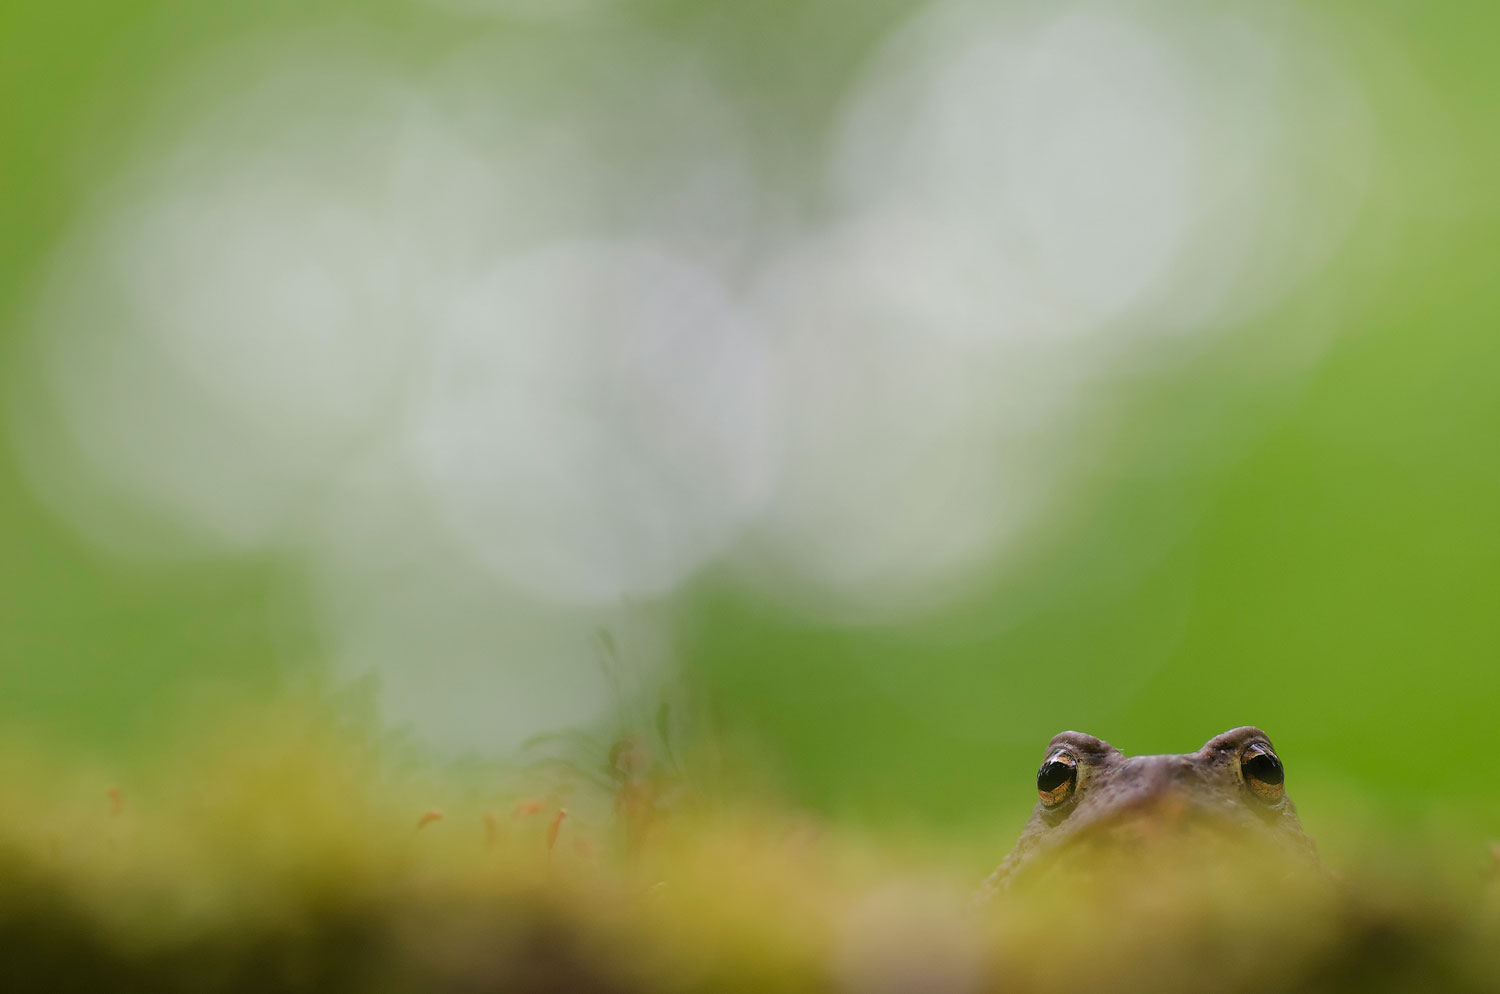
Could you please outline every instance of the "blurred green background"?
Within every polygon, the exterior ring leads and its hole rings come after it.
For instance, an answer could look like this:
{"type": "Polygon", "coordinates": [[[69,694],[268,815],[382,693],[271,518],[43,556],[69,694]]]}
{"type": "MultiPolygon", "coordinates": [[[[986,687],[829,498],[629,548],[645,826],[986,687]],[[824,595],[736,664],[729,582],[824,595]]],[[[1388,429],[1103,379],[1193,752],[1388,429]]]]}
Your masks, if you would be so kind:
{"type": "MultiPolygon", "coordinates": [[[[676,677],[707,699],[725,734],[749,748],[798,804],[860,821],[943,830],[1009,827],[1032,803],[1029,781],[1046,739],[1066,727],[1097,733],[1129,752],[1186,751],[1232,725],[1254,723],[1269,731],[1287,763],[1292,792],[1313,832],[1354,811],[1417,825],[1432,817],[1462,820],[1480,835],[1500,830],[1500,772],[1486,763],[1500,684],[1495,647],[1500,638],[1500,333],[1500,215],[1493,45],[1500,9],[1387,4],[1316,5],[1323,42],[1356,76],[1371,126],[1365,191],[1349,230],[1314,275],[1213,335],[1168,344],[1149,363],[1119,362],[1090,384],[1066,434],[1041,439],[1058,476],[1019,534],[925,610],[842,618],[796,592],[776,597],[735,569],[712,563],[652,602],[669,617],[676,677]]],[[[627,29],[679,46],[720,90],[744,132],[751,172],[785,204],[821,211],[815,184],[849,93],[874,52],[922,5],[911,2],[624,2],[573,20],[412,3],[190,3],[113,1],[9,4],[0,10],[0,192],[0,356],[5,368],[7,448],[0,449],[0,726],[12,737],[94,763],[149,763],[173,750],[182,714],[277,696],[320,675],[328,647],[301,560],[279,547],[146,561],[118,557],[82,536],[26,476],[21,451],[41,404],[27,357],[35,345],[33,313],[52,257],[79,220],[160,141],[164,104],[213,109],[216,90],[182,94],[180,79],[244,45],[312,31],[419,71],[481,33],[538,61],[539,102],[593,99],[564,78],[580,53],[627,29]]],[[[1295,153],[1316,164],[1323,154],[1316,132],[1295,153]]]]}

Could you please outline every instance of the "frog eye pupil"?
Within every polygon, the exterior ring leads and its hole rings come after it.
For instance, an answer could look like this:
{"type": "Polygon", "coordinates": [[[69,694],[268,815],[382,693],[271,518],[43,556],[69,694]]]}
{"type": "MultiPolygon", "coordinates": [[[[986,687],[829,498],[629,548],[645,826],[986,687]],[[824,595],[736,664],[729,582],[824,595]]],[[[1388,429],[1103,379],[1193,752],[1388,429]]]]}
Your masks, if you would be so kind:
{"type": "Polygon", "coordinates": [[[1248,759],[1244,765],[1244,769],[1246,776],[1262,783],[1274,786],[1284,784],[1284,771],[1279,761],[1274,757],[1268,754],[1258,754],[1248,759]]]}
{"type": "Polygon", "coordinates": [[[1061,786],[1073,776],[1073,769],[1063,762],[1053,761],[1045,764],[1039,772],[1037,782],[1038,790],[1048,792],[1054,791],[1061,786]]]}
{"type": "Polygon", "coordinates": [[[1037,788],[1039,797],[1044,807],[1055,807],[1070,797],[1076,787],[1077,779],[1077,760],[1065,752],[1055,754],[1044,762],[1037,775],[1037,788]]]}

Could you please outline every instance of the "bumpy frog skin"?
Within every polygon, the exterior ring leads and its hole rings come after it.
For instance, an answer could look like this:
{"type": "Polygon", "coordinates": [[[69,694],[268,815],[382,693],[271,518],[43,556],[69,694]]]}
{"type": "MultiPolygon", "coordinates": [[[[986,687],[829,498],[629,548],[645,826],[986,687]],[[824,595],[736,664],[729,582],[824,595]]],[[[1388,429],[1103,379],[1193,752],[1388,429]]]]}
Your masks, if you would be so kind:
{"type": "Polygon", "coordinates": [[[1049,742],[1038,777],[1039,802],[1012,851],[987,882],[981,896],[1005,889],[1021,879],[1038,876],[1084,852],[1104,849],[1128,855],[1136,850],[1160,845],[1173,846],[1189,835],[1256,842],[1298,861],[1316,862],[1314,843],[1303,833],[1293,802],[1285,795],[1283,769],[1266,733],[1246,725],[1214,737],[1195,752],[1178,755],[1128,756],[1101,739],[1075,731],[1062,732],[1049,742]]]}

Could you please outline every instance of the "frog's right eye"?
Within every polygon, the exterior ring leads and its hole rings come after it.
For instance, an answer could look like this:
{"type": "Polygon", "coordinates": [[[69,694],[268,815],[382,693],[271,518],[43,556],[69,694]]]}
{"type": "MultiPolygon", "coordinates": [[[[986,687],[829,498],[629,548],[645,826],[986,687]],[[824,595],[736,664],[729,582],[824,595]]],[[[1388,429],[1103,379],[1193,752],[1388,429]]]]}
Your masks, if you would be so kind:
{"type": "Polygon", "coordinates": [[[1245,783],[1256,796],[1265,802],[1273,804],[1282,798],[1284,791],[1284,770],[1280,760],[1266,743],[1252,743],[1241,756],[1241,772],[1245,783]]]}
{"type": "Polygon", "coordinates": [[[1053,808],[1063,803],[1074,793],[1077,783],[1077,760],[1072,754],[1064,750],[1060,750],[1049,755],[1040,768],[1037,777],[1037,787],[1040,800],[1044,807],[1053,808]]]}

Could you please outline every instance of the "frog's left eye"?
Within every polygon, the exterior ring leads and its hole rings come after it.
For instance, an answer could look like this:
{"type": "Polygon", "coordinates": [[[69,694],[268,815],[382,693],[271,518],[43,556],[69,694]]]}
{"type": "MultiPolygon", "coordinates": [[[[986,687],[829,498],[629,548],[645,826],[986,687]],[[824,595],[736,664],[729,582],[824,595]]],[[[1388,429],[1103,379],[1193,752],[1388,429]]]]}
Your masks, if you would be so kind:
{"type": "Polygon", "coordinates": [[[1071,796],[1076,788],[1077,780],[1077,760],[1072,754],[1064,750],[1060,750],[1049,755],[1039,770],[1037,778],[1037,787],[1040,800],[1044,807],[1052,808],[1061,804],[1071,796]]]}
{"type": "Polygon", "coordinates": [[[1241,757],[1241,769],[1244,781],[1253,793],[1262,800],[1273,803],[1281,799],[1284,793],[1284,769],[1279,759],[1266,743],[1254,743],[1245,750],[1241,757]]]}

